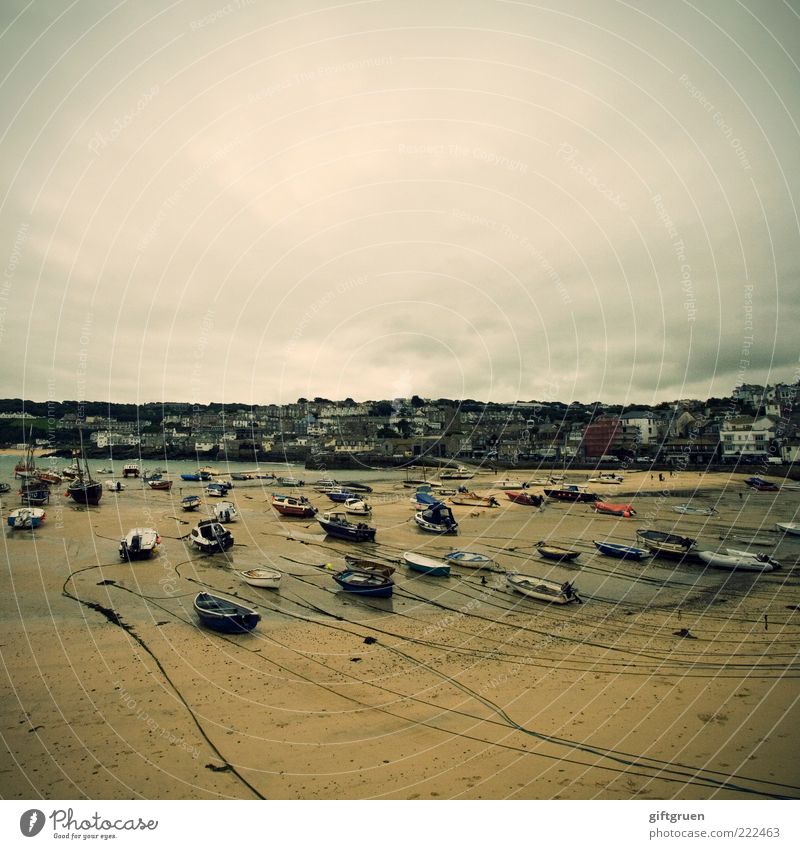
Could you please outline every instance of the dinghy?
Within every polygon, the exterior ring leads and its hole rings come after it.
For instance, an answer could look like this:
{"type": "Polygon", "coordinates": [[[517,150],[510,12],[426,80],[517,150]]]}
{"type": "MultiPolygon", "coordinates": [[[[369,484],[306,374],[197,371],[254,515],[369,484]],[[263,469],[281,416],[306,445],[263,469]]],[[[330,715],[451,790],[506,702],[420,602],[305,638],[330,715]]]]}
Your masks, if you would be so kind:
{"type": "Polygon", "coordinates": [[[240,633],[252,631],[260,620],[260,615],[255,611],[230,600],[204,592],[197,595],[194,602],[194,608],[202,626],[224,633],[240,633]]]}
{"type": "Polygon", "coordinates": [[[572,550],[559,546],[550,544],[544,541],[541,541],[536,544],[536,549],[541,556],[547,559],[558,561],[571,561],[575,559],[579,556],[580,552],[572,550]]]}
{"type": "Polygon", "coordinates": [[[333,575],[334,580],[346,592],[373,597],[386,598],[392,595],[394,584],[391,578],[384,574],[351,569],[347,569],[333,575]]]}
{"type": "Polygon", "coordinates": [[[800,536],[800,523],[796,522],[785,522],[781,523],[776,523],[775,526],[777,530],[791,535],[800,536]]]}
{"type": "Polygon", "coordinates": [[[599,541],[594,541],[595,546],[602,555],[623,559],[640,560],[645,557],[649,556],[649,550],[621,544],[599,541]]]}
{"type": "Polygon", "coordinates": [[[576,589],[569,581],[560,584],[556,582],[509,572],[506,576],[507,582],[512,589],[528,597],[547,602],[559,604],[566,604],[572,602],[581,602],[576,589]]]}
{"type": "Polygon", "coordinates": [[[437,577],[450,577],[450,564],[422,554],[406,551],[402,557],[405,563],[411,570],[428,576],[437,577]]]}
{"type": "Polygon", "coordinates": [[[263,568],[254,568],[248,570],[240,571],[236,573],[239,577],[249,585],[254,587],[276,589],[280,586],[281,574],[278,570],[263,568]]]}
{"type": "Polygon", "coordinates": [[[748,556],[743,557],[724,554],[708,551],[701,551],[697,554],[702,561],[715,568],[737,571],[762,572],[772,571],[776,568],[775,562],[768,559],[764,561],[748,556]]]}
{"type": "Polygon", "coordinates": [[[479,569],[493,566],[495,561],[488,556],[477,552],[463,551],[452,551],[444,556],[445,560],[454,565],[460,565],[469,568],[479,569]]]}

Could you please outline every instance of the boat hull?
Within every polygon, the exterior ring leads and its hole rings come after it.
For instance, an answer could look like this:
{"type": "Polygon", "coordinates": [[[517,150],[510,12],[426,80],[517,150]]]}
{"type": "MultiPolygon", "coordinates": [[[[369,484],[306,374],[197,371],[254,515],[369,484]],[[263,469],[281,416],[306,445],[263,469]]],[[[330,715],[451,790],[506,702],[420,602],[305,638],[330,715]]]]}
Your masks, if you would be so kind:
{"type": "Polygon", "coordinates": [[[463,567],[476,569],[489,568],[494,565],[494,560],[486,555],[475,552],[461,551],[454,551],[444,555],[444,560],[454,565],[459,565],[463,567]]]}
{"type": "Polygon", "coordinates": [[[67,494],[77,503],[92,506],[98,505],[102,497],[103,491],[102,484],[96,483],[83,484],[75,482],[68,487],[67,494]]]}
{"type": "Polygon", "coordinates": [[[406,552],[403,557],[404,561],[409,569],[421,574],[433,577],[450,577],[450,564],[422,555],[411,552],[406,552]]]}
{"type": "Polygon", "coordinates": [[[205,593],[201,593],[196,598],[194,603],[195,611],[202,626],[223,633],[243,633],[252,631],[261,619],[260,615],[255,611],[221,598],[205,593]]]}
{"type": "Polygon", "coordinates": [[[278,589],[280,585],[281,577],[281,573],[274,570],[264,569],[254,569],[237,572],[238,576],[249,585],[257,588],[278,589]]]}
{"type": "Polygon", "coordinates": [[[536,547],[539,554],[546,559],[565,562],[574,560],[579,556],[580,552],[574,551],[556,546],[550,545],[543,543],[539,543],[536,547]]]}
{"type": "Polygon", "coordinates": [[[594,544],[600,553],[606,556],[622,559],[640,560],[648,556],[649,552],[645,549],[617,544],[594,541],[594,544]]]}
{"type": "Polygon", "coordinates": [[[387,576],[381,573],[356,570],[345,570],[334,575],[333,577],[337,584],[346,592],[353,594],[377,598],[386,598],[391,597],[394,585],[392,580],[387,576]]]}
{"type": "Polygon", "coordinates": [[[509,586],[515,591],[530,598],[545,602],[563,605],[578,600],[577,594],[569,582],[561,585],[553,582],[512,573],[508,573],[506,579],[509,586]]]}
{"type": "Polygon", "coordinates": [[[546,496],[555,500],[580,503],[589,503],[597,501],[598,497],[596,494],[580,490],[558,489],[545,489],[544,492],[546,496]]]}

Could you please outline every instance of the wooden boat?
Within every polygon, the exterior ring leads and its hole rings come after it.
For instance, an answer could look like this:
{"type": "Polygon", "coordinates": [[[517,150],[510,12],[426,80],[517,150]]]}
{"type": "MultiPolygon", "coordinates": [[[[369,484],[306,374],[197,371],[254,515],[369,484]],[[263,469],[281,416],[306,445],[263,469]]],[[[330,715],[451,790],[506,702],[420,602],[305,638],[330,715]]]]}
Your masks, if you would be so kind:
{"type": "Polygon", "coordinates": [[[260,615],[255,611],[230,600],[204,592],[197,595],[194,602],[194,607],[201,624],[214,630],[226,633],[240,633],[252,631],[261,619],[260,615]]]}
{"type": "Polygon", "coordinates": [[[636,515],[636,512],[630,504],[612,504],[598,500],[594,502],[593,507],[595,512],[607,515],[611,515],[621,517],[630,518],[636,515]]]}
{"type": "Polygon", "coordinates": [[[286,487],[301,487],[305,484],[303,481],[297,478],[289,476],[281,476],[277,478],[279,485],[286,487]]]}
{"type": "Polygon", "coordinates": [[[369,527],[366,523],[352,523],[347,520],[345,514],[336,512],[326,512],[316,519],[326,534],[341,539],[354,542],[360,542],[367,541],[374,542],[377,529],[369,527]]]}
{"type": "Polygon", "coordinates": [[[595,546],[601,554],[622,559],[640,560],[650,554],[648,550],[631,546],[603,541],[594,541],[595,546]]]}
{"type": "Polygon", "coordinates": [[[49,504],[51,492],[48,484],[36,479],[27,479],[21,484],[19,492],[20,499],[22,504],[28,506],[36,506],[40,507],[49,504]]]}
{"type": "Polygon", "coordinates": [[[371,506],[365,501],[356,497],[351,497],[344,502],[345,512],[356,515],[369,515],[372,511],[371,506]]]}
{"type": "Polygon", "coordinates": [[[528,597],[547,602],[559,604],[566,604],[572,602],[581,602],[577,592],[572,583],[568,581],[562,584],[536,577],[532,577],[510,572],[506,576],[507,582],[512,589],[528,597]]]}
{"type": "Polygon", "coordinates": [[[202,502],[199,496],[195,495],[189,495],[181,498],[181,506],[183,510],[188,512],[196,510],[200,506],[202,502]]]}
{"type": "Polygon", "coordinates": [[[695,539],[654,530],[637,530],[637,535],[651,552],[656,555],[672,558],[682,558],[694,550],[695,539]]]}
{"type": "Polygon", "coordinates": [[[344,591],[356,594],[383,598],[392,596],[394,584],[391,578],[386,575],[372,571],[363,571],[352,569],[346,569],[333,575],[334,580],[344,591]]]}
{"type": "Polygon", "coordinates": [[[540,495],[537,495],[521,491],[506,491],[506,497],[514,503],[527,506],[540,507],[544,501],[544,497],[540,495]]]}
{"type": "Polygon", "coordinates": [[[369,572],[375,572],[390,576],[394,573],[396,567],[376,561],[362,558],[350,554],[346,554],[344,559],[348,566],[352,569],[369,572]]]}
{"type": "Polygon", "coordinates": [[[254,568],[244,571],[240,571],[236,573],[241,579],[251,586],[262,588],[276,589],[280,587],[281,573],[276,570],[264,568],[254,568]]]}
{"type": "Polygon", "coordinates": [[[572,484],[568,484],[557,488],[545,489],[544,492],[547,497],[562,501],[590,503],[599,500],[599,496],[590,492],[583,486],[572,484]]]}
{"type": "Polygon", "coordinates": [[[458,522],[456,521],[450,508],[440,503],[430,507],[424,511],[416,513],[414,518],[417,525],[421,530],[431,533],[453,535],[458,533],[458,522]]]}
{"type": "Polygon", "coordinates": [[[781,523],[776,523],[775,526],[777,530],[790,535],[800,536],[800,523],[796,522],[785,522],[781,523]]]}
{"type": "Polygon", "coordinates": [[[471,492],[457,493],[449,498],[452,504],[463,506],[468,506],[490,508],[499,507],[499,503],[494,496],[481,496],[475,492],[471,492]]]}
{"type": "Polygon", "coordinates": [[[173,485],[173,481],[169,480],[165,480],[159,479],[160,480],[149,479],[147,483],[150,489],[154,490],[163,491],[170,491],[173,485]]]}
{"type": "Polygon", "coordinates": [[[550,544],[544,541],[540,541],[535,546],[539,554],[546,559],[565,562],[575,560],[580,554],[580,552],[569,549],[559,546],[550,544]]]}
{"type": "Polygon", "coordinates": [[[14,530],[31,530],[39,527],[46,518],[46,513],[43,509],[36,507],[22,507],[9,512],[7,519],[7,525],[14,530]]]}
{"type": "Polygon", "coordinates": [[[70,483],[67,489],[67,493],[75,502],[86,505],[98,505],[102,497],[103,491],[103,487],[101,483],[97,482],[92,479],[84,458],[82,464],[78,464],[78,472],[76,476],[70,483]]]}
{"type": "Polygon", "coordinates": [[[689,504],[673,505],[673,510],[681,514],[696,515],[705,515],[710,516],[716,514],[718,511],[713,507],[700,507],[689,504]]]}
{"type": "Polygon", "coordinates": [[[120,540],[119,553],[120,559],[129,561],[150,558],[157,548],[161,541],[157,531],[151,528],[134,528],[129,531],[124,538],[120,540]]]}
{"type": "Polygon", "coordinates": [[[224,501],[214,505],[213,511],[215,519],[221,524],[225,524],[237,521],[238,517],[238,513],[235,506],[232,502],[224,501]]]}
{"type": "Polygon", "coordinates": [[[140,474],[140,469],[137,463],[130,463],[123,466],[123,478],[130,477],[138,478],[140,474]]]}
{"type": "Polygon", "coordinates": [[[775,562],[769,558],[762,560],[749,556],[736,556],[709,551],[701,551],[696,553],[702,561],[715,568],[737,571],[762,572],[771,571],[776,568],[775,562]]]}
{"type": "Polygon", "coordinates": [[[406,551],[402,557],[406,565],[413,571],[433,577],[450,577],[450,564],[422,554],[406,551]]]}
{"type": "Polygon", "coordinates": [[[480,569],[492,567],[496,562],[489,556],[476,552],[464,551],[458,550],[450,552],[444,556],[444,560],[454,565],[459,565],[468,568],[480,569]]]}
{"type": "Polygon", "coordinates": [[[364,483],[356,481],[342,481],[339,485],[343,488],[352,491],[366,493],[368,494],[373,492],[373,488],[370,486],[364,483]]]}
{"type": "Polygon", "coordinates": [[[118,480],[112,479],[105,481],[105,490],[113,492],[122,492],[125,488],[125,484],[118,480]]]}
{"type": "Polygon", "coordinates": [[[318,510],[303,496],[295,497],[273,493],[271,505],[276,511],[285,516],[301,518],[312,518],[317,514],[318,510]]]}
{"type": "Polygon", "coordinates": [[[458,466],[455,470],[444,470],[440,471],[439,476],[440,480],[467,480],[472,479],[475,475],[475,473],[462,466],[458,466]]]}
{"type": "Polygon", "coordinates": [[[234,539],[231,533],[220,523],[211,519],[200,521],[192,530],[190,534],[190,543],[205,553],[212,553],[223,552],[233,546],[234,539]]]}

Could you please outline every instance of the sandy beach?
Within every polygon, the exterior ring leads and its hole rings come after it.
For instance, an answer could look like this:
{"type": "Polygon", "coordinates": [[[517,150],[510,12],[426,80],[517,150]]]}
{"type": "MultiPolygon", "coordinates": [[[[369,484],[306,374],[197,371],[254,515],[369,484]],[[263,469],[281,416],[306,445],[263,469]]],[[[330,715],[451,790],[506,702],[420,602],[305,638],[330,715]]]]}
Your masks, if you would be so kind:
{"type": "MultiPolygon", "coordinates": [[[[123,493],[105,493],[99,507],[83,508],[55,495],[45,523],[35,531],[5,531],[0,626],[4,668],[3,739],[7,752],[0,775],[3,798],[538,799],[701,799],[800,798],[798,650],[800,646],[800,538],[781,538],[775,552],[783,568],[766,574],[735,573],[657,559],[633,562],[600,556],[593,539],[635,544],[635,529],[649,526],[698,538],[698,548],[747,547],[732,535],[768,534],[776,521],[797,520],[800,491],[754,492],[743,485],[744,475],[680,473],[659,483],[657,474],[630,472],[621,485],[592,485],[607,501],[634,503],[634,519],[597,515],[589,505],[548,502],[544,510],[513,504],[490,485],[498,476],[479,475],[467,484],[479,493],[496,492],[499,508],[452,507],[461,531],[452,537],[427,536],[415,527],[410,496],[399,473],[387,472],[370,497],[378,541],[358,546],[324,537],[316,521],[280,518],[268,503],[275,484],[239,483],[229,494],[241,514],[230,526],[236,544],[226,555],[204,556],[183,540],[198,517],[180,510],[179,496],[201,488],[154,492],[131,480],[123,493]],[[340,591],[330,574],[351,551],[396,563],[396,588],[392,599],[359,599],[340,591]],[[191,601],[205,589],[255,607],[263,618],[253,634],[225,636],[198,627],[191,601]],[[488,553],[497,563],[489,572],[454,567],[450,578],[420,577],[396,562],[409,549],[439,557],[453,548],[488,553]],[[507,570],[574,583],[585,603],[551,606],[511,592],[504,579],[507,570]],[[118,539],[134,526],[154,526],[163,539],[156,557],[133,565],[119,561],[118,539]],[[284,575],[278,592],[247,587],[233,572],[260,565],[271,565],[284,575]],[[533,546],[541,539],[576,548],[581,555],[568,566],[542,560],[533,546]],[[671,508],[689,500],[718,510],[713,516],[680,515],[671,508]]],[[[326,497],[307,486],[301,491],[321,510],[334,509],[326,497]]],[[[3,517],[19,504],[14,490],[3,496],[3,517]]]]}

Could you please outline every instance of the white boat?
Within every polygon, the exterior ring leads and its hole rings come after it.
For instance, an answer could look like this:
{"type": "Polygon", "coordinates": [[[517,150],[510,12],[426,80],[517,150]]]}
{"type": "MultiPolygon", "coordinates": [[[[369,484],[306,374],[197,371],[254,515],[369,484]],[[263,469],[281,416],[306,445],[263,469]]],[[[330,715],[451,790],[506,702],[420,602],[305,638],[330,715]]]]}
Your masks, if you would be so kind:
{"type": "Polygon", "coordinates": [[[190,540],[192,544],[202,551],[209,553],[224,552],[234,544],[234,539],[231,533],[221,524],[214,520],[209,519],[201,521],[192,530],[190,534],[190,540]]]}
{"type": "Polygon", "coordinates": [[[121,560],[128,560],[147,559],[154,553],[161,541],[156,530],[149,528],[135,528],[130,530],[120,542],[119,555],[121,560]]]}
{"type": "Polygon", "coordinates": [[[460,565],[464,567],[477,569],[486,568],[493,566],[495,561],[491,557],[477,552],[463,551],[452,551],[444,556],[444,559],[454,565],[460,565]]]}
{"type": "Polygon", "coordinates": [[[475,473],[462,466],[458,466],[455,470],[442,470],[439,475],[440,480],[468,480],[474,477],[475,473]]]}
{"type": "Polygon", "coordinates": [[[757,559],[751,556],[735,556],[709,551],[700,551],[698,554],[699,558],[712,567],[734,571],[739,571],[762,572],[771,571],[776,568],[775,562],[769,559],[765,562],[757,559]]]}
{"type": "Polygon", "coordinates": [[[538,600],[560,604],[566,604],[574,601],[581,603],[576,588],[568,581],[560,583],[510,572],[506,576],[507,582],[512,589],[524,595],[538,600]]]}
{"type": "Polygon", "coordinates": [[[248,584],[255,587],[276,589],[280,586],[281,574],[278,570],[263,568],[254,568],[244,571],[240,571],[236,573],[240,578],[248,584]]]}
{"type": "Polygon", "coordinates": [[[23,507],[10,512],[7,518],[7,525],[14,530],[28,530],[37,528],[45,520],[46,516],[45,510],[35,507],[23,507]]]}
{"type": "Polygon", "coordinates": [[[718,511],[713,507],[699,507],[688,504],[674,505],[673,510],[681,514],[686,514],[705,515],[710,516],[716,514],[718,511]]]}
{"type": "Polygon", "coordinates": [[[369,515],[372,511],[371,506],[364,500],[357,498],[349,498],[344,502],[344,506],[347,513],[358,515],[369,515]]]}
{"type": "Polygon", "coordinates": [[[527,484],[517,480],[501,479],[491,483],[491,488],[503,490],[520,490],[526,488],[527,484]]]}
{"type": "Polygon", "coordinates": [[[305,484],[303,481],[297,478],[288,476],[282,476],[277,479],[279,484],[284,487],[301,487],[305,484]]]}
{"type": "Polygon", "coordinates": [[[140,469],[138,464],[134,463],[130,463],[123,466],[123,478],[127,477],[131,477],[138,478],[140,475],[140,469]]]}
{"type": "Polygon", "coordinates": [[[621,484],[624,480],[624,476],[611,473],[602,473],[595,477],[589,478],[588,482],[592,483],[621,484]]]}
{"type": "Polygon", "coordinates": [[[730,556],[737,557],[744,557],[753,559],[761,563],[771,563],[775,569],[781,568],[781,564],[767,554],[758,552],[752,552],[745,550],[726,548],[725,553],[730,556]]]}
{"type": "Polygon", "coordinates": [[[786,522],[782,523],[776,523],[775,527],[778,530],[788,534],[800,536],[800,523],[796,522],[786,522]]]}
{"type": "Polygon", "coordinates": [[[105,487],[107,491],[118,492],[122,492],[125,488],[125,484],[118,480],[110,479],[105,482],[105,487]]]}
{"type": "Polygon", "coordinates": [[[449,563],[416,552],[406,551],[403,556],[404,563],[413,571],[433,577],[449,577],[451,568],[449,563]]]}
{"type": "Polygon", "coordinates": [[[213,509],[215,519],[222,524],[226,524],[236,521],[238,518],[238,513],[234,504],[227,501],[223,501],[214,505],[213,509]]]}

